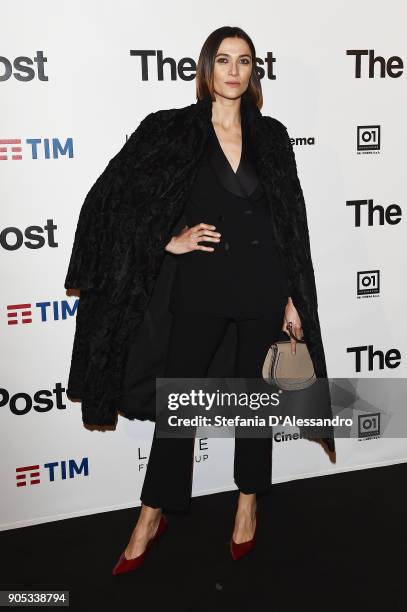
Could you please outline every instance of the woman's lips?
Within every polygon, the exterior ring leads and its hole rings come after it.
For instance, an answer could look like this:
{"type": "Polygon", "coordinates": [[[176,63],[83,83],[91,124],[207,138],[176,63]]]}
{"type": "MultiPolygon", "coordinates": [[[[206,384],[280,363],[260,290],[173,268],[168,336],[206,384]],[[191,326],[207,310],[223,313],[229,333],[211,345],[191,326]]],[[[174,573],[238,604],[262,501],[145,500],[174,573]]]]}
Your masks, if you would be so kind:
{"type": "Polygon", "coordinates": [[[236,87],[240,86],[240,83],[228,82],[226,82],[227,85],[232,87],[236,87]]]}

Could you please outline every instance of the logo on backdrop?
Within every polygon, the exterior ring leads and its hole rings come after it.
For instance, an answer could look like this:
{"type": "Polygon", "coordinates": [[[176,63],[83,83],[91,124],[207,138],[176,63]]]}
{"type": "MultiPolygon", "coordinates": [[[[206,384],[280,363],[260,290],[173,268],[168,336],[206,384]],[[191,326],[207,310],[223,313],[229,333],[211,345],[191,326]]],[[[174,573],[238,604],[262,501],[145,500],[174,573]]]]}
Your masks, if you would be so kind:
{"type": "Polygon", "coordinates": [[[375,371],[389,369],[396,369],[401,363],[401,354],[399,350],[394,348],[384,351],[374,348],[373,345],[366,345],[362,346],[347,347],[346,351],[348,353],[354,353],[355,357],[355,372],[375,371]]]}
{"type": "Polygon", "coordinates": [[[0,82],[8,80],[13,77],[20,82],[25,82],[37,79],[40,81],[48,81],[49,79],[45,72],[45,64],[47,61],[43,51],[37,51],[36,56],[32,59],[27,56],[19,56],[12,60],[0,55],[0,82]]]}
{"type": "Polygon", "coordinates": [[[346,50],[346,55],[354,56],[354,62],[355,70],[354,74],[355,78],[367,77],[372,79],[375,78],[384,78],[388,77],[393,78],[398,78],[403,75],[403,61],[401,57],[397,56],[392,56],[387,60],[382,56],[379,55],[375,56],[375,51],[366,49],[354,49],[350,50],[346,50]]]}
{"type": "Polygon", "coordinates": [[[22,160],[24,156],[30,159],[38,160],[39,159],[58,159],[64,157],[74,158],[73,141],[72,137],[68,137],[63,141],[56,137],[54,138],[29,138],[24,140],[17,138],[4,138],[0,139],[0,161],[18,161],[22,160]],[[22,145],[23,141],[25,146],[23,150],[22,145]]]}
{"type": "Polygon", "coordinates": [[[196,438],[195,442],[194,463],[203,463],[207,461],[209,457],[208,438],[196,438]]]}
{"type": "Polygon", "coordinates": [[[401,222],[402,214],[401,207],[396,204],[390,204],[389,206],[385,207],[379,204],[373,204],[373,199],[360,199],[356,200],[347,200],[345,205],[354,208],[354,227],[369,226],[396,225],[401,222]]]}
{"type": "Polygon", "coordinates": [[[380,151],[380,125],[370,125],[368,126],[357,126],[357,154],[378,154],[380,151]]]}
{"type": "Polygon", "coordinates": [[[58,247],[58,243],[55,240],[55,230],[57,229],[57,225],[55,225],[53,219],[47,219],[46,223],[43,227],[34,225],[26,227],[25,231],[13,226],[7,227],[0,231],[0,246],[4,249],[10,251],[19,250],[23,245],[30,249],[37,249],[42,248],[45,244],[52,248],[58,247]],[[24,237],[28,239],[24,241],[24,237]],[[43,236],[44,232],[45,229],[45,236],[43,236]]]}
{"type": "Polygon", "coordinates": [[[315,137],[310,136],[308,137],[304,137],[290,138],[292,145],[306,146],[309,145],[315,145],[315,137]]]}
{"type": "Polygon", "coordinates": [[[380,292],[380,270],[372,270],[368,271],[361,271],[357,272],[357,298],[365,297],[364,298],[378,297],[380,292]]]}
{"type": "Polygon", "coordinates": [[[73,303],[67,300],[60,300],[37,302],[34,307],[34,316],[33,313],[33,308],[31,303],[24,303],[7,305],[7,321],[8,325],[29,324],[33,322],[33,318],[42,322],[65,320],[70,317],[75,317],[80,299],[76,298],[73,303]]]}
{"type": "Polygon", "coordinates": [[[42,465],[36,464],[25,466],[20,466],[16,468],[16,487],[22,487],[40,484],[41,480],[47,483],[61,480],[72,479],[81,476],[89,476],[89,458],[84,456],[78,466],[77,460],[73,459],[49,462],[42,465]]]}
{"type": "MultiPolygon", "coordinates": [[[[209,453],[208,438],[203,438],[195,437],[194,456],[194,463],[203,463],[209,459],[209,453]]],[[[147,467],[148,453],[145,448],[139,446],[138,449],[137,464],[138,462],[138,471],[141,472],[145,471],[147,467]]]]}
{"type": "Polygon", "coordinates": [[[380,413],[372,413],[366,414],[358,415],[358,434],[359,440],[375,439],[379,438],[381,434],[380,429],[380,413]]]}
{"type": "Polygon", "coordinates": [[[18,392],[12,395],[4,388],[0,388],[0,408],[8,406],[11,413],[17,416],[21,416],[29,413],[32,409],[37,412],[48,412],[55,407],[58,409],[66,409],[66,405],[63,400],[66,390],[59,381],[52,390],[46,389],[42,389],[35,392],[33,396],[25,392],[18,392]]]}
{"type": "MultiPolygon", "coordinates": [[[[140,70],[141,77],[142,81],[151,81],[156,79],[163,82],[165,78],[164,71],[164,67],[166,64],[166,74],[168,79],[172,81],[179,79],[185,81],[191,81],[195,78],[197,66],[196,61],[190,57],[184,57],[178,60],[172,57],[164,57],[163,50],[135,50],[131,49],[129,55],[138,59],[137,64],[140,70]]],[[[271,52],[267,52],[265,58],[260,58],[256,57],[256,67],[257,73],[260,79],[265,78],[275,81],[276,77],[273,70],[276,59],[271,52]]]]}
{"type": "MultiPolygon", "coordinates": [[[[305,137],[307,136],[303,137],[291,137],[290,140],[293,145],[304,146],[314,146],[315,144],[315,138],[316,137],[312,136],[305,137]]],[[[132,134],[126,134],[125,137],[125,142],[127,142],[131,135],[132,134]]]]}

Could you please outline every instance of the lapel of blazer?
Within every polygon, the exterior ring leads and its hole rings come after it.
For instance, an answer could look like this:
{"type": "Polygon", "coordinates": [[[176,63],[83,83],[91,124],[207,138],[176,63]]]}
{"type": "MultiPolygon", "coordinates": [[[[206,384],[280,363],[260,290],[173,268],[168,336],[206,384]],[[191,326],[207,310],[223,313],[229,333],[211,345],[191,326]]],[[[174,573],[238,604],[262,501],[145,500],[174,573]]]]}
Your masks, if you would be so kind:
{"type": "Polygon", "coordinates": [[[213,122],[209,122],[210,130],[209,128],[208,143],[205,152],[207,156],[207,160],[212,170],[216,175],[223,188],[235,195],[243,198],[252,196],[259,182],[257,176],[253,171],[249,145],[248,140],[248,133],[247,126],[244,115],[242,113],[242,145],[241,156],[236,173],[232,168],[223,151],[212,123],[213,122]]]}
{"type": "MultiPolygon", "coordinates": [[[[243,94],[241,100],[241,109],[242,119],[247,123],[247,138],[252,154],[252,158],[262,182],[270,182],[272,171],[277,170],[275,177],[284,177],[286,168],[281,155],[282,151],[281,130],[277,128],[283,124],[270,117],[265,117],[254,103],[251,98],[243,94]]],[[[209,95],[190,106],[192,119],[191,123],[196,125],[198,129],[198,135],[195,150],[202,153],[209,133],[212,111],[212,101],[209,95]]]]}
{"type": "MultiPolygon", "coordinates": [[[[247,125],[247,138],[252,154],[252,161],[255,166],[269,205],[273,222],[274,234],[274,240],[284,255],[284,244],[283,237],[286,233],[286,226],[290,222],[288,200],[290,196],[287,192],[288,187],[287,176],[288,166],[284,151],[283,132],[284,126],[276,119],[264,116],[249,96],[243,94],[241,100],[241,113],[247,125]]],[[[205,149],[206,139],[209,134],[212,111],[212,101],[209,95],[191,105],[191,123],[196,126],[198,134],[194,149],[197,154],[196,163],[205,149]]]]}

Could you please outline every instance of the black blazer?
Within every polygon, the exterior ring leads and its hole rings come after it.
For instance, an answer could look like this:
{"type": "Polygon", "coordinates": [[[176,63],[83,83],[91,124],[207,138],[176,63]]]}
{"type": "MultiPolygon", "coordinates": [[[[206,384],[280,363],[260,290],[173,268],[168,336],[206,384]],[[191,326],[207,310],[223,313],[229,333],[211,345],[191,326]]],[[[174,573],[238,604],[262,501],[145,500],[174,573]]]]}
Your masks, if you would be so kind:
{"type": "Polygon", "coordinates": [[[215,248],[213,252],[196,250],[180,255],[175,255],[177,270],[171,297],[170,307],[172,312],[198,312],[228,316],[236,315],[255,316],[265,315],[272,316],[281,312],[281,303],[288,300],[288,287],[286,272],[273,239],[272,221],[267,201],[256,170],[250,145],[247,122],[242,115],[242,154],[236,174],[225,155],[211,122],[205,151],[183,216],[183,223],[191,227],[201,222],[213,224],[222,235],[219,243],[202,240],[198,243],[215,248]]]}

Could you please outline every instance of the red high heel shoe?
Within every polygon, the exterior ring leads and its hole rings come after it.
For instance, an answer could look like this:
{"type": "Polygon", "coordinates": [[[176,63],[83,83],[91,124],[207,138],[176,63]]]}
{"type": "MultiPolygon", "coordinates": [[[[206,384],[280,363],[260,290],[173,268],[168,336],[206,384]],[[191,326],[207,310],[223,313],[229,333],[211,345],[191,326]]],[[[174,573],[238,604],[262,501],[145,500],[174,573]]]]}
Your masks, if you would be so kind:
{"type": "Polygon", "coordinates": [[[230,542],[230,549],[231,555],[233,560],[237,560],[246,554],[254,548],[255,542],[256,533],[258,521],[258,514],[256,510],[256,521],[254,533],[252,539],[248,541],[240,543],[236,543],[233,539],[232,535],[230,542]]]}
{"type": "Polygon", "coordinates": [[[165,531],[168,525],[168,521],[165,515],[162,514],[156,532],[152,538],[148,542],[146,548],[143,553],[134,558],[128,559],[125,556],[123,551],[118,560],[112,571],[112,575],[122,574],[136,569],[142,565],[145,559],[147,553],[151,546],[165,531]]]}

